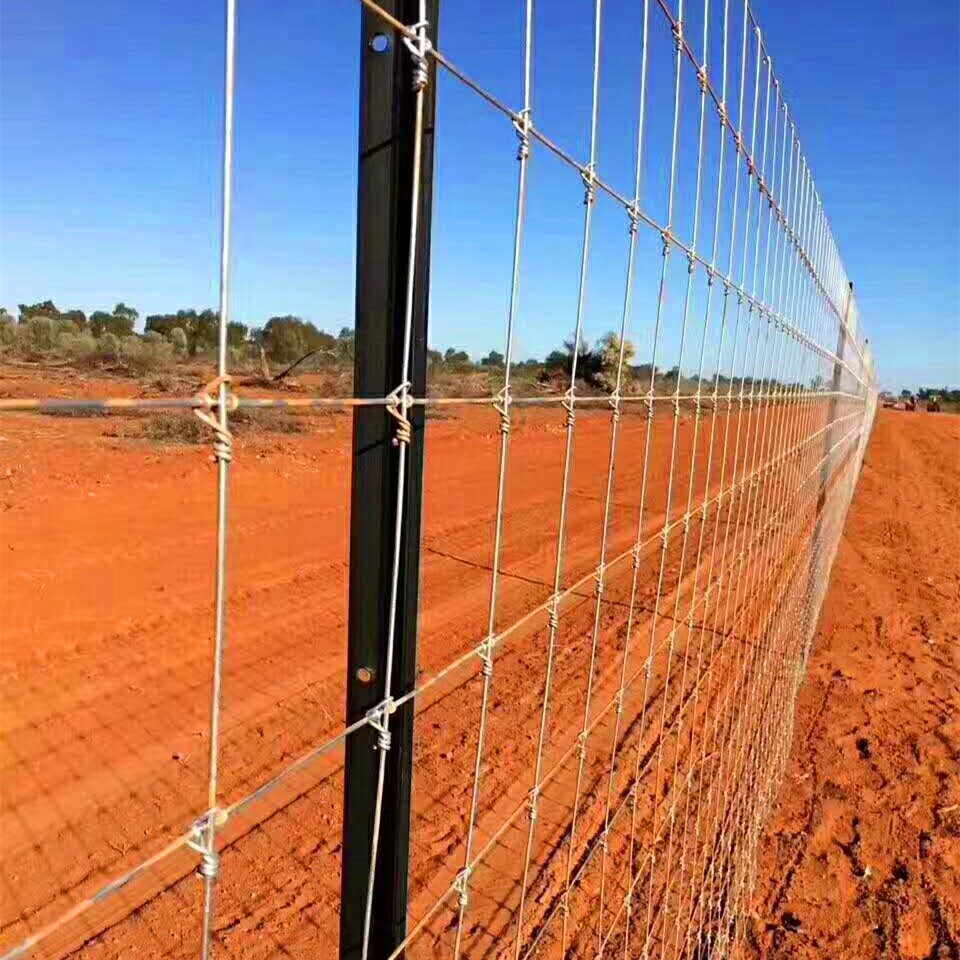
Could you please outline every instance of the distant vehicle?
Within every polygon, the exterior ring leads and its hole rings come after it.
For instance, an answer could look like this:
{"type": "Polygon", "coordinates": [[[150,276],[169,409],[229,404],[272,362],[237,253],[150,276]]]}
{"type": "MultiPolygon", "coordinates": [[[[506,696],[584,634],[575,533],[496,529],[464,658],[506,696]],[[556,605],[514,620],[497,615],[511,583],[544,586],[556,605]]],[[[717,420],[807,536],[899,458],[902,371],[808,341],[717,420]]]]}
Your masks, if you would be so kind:
{"type": "Polygon", "coordinates": [[[912,412],[916,410],[916,404],[917,402],[915,396],[911,395],[904,399],[904,409],[907,411],[912,412]]]}
{"type": "Polygon", "coordinates": [[[940,399],[938,395],[934,394],[929,397],[927,401],[926,408],[927,412],[936,413],[941,412],[940,399]]]}

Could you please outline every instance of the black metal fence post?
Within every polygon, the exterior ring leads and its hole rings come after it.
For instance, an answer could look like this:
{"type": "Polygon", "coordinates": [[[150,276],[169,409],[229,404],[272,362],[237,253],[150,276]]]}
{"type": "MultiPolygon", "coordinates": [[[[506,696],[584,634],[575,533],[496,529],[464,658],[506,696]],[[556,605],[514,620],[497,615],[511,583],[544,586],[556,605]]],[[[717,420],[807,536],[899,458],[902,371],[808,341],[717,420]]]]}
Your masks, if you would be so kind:
{"type": "MultiPolygon", "coordinates": [[[[367,8],[362,9],[355,342],[355,396],[384,397],[401,384],[413,182],[415,100],[412,57],[399,35],[367,8]]],[[[351,516],[347,723],[354,723],[383,700],[395,523],[398,459],[393,440],[395,422],[383,407],[354,408],[351,516]]],[[[382,960],[402,942],[406,929],[411,791],[413,767],[413,703],[400,707],[391,719],[392,745],[388,752],[370,934],[369,960],[382,960]]],[[[375,731],[366,726],[347,739],[345,764],[340,955],[345,960],[359,960],[362,950],[379,757],[375,731]]],[[[392,696],[403,696],[415,683],[422,485],[424,408],[420,405],[407,411],[413,429],[408,451],[393,671],[392,696]]],[[[431,61],[424,101],[420,205],[416,257],[410,382],[413,396],[425,394],[436,70],[431,61]]],[[[381,7],[406,25],[420,20],[419,0],[381,0],[381,7]]],[[[428,0],[429,37],[436,41],[439,0],[428,0]]]]}

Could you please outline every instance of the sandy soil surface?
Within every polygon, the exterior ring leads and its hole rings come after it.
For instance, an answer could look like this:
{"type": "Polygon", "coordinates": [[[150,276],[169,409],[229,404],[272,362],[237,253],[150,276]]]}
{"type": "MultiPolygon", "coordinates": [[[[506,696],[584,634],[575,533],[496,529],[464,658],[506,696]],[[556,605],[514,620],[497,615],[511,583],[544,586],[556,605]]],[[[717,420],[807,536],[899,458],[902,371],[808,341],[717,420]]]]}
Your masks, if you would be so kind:
{"type": "Polygon", "coordinates": [[[806,683],[801,692],[793,751],[783,787],[759,857],[759,883],[746,929],[745,957],[789,960],[814,958],[952,960],[960,956],[960,416],[880,411],[843,538],[806,683]]]}
{"type": "MultiPolygon", "coordinates": [[[[10,947],[163,846],[205,809],[215,500],[209,447],[160,444],[144,436],[144,418],[11,415],[0,421],[0,609],[3,615],[0,804],[0,947],[10,947]]],[[[642,414],[623,417],[607,554],[607,587],[598,608],[594,588],[610,439],[609,411],[578,413],[563,584],[573,588],[562,607],[543,769],[550,772],[535,833],[522,938],[555,943],[558,896],[573,865],[579,877],[573,916],[585,915],[604,886],[609,926],[626,890],[626,836],[675,838],[668,806],[707,789],[714,752],[704,718],[713,716],[715,741],[731,728],[749,679],[760,713],[785,688],[774,670],[767,686],[759,682],[772,647],[739,642],[766,629],[797,596],[815,516],[826,406],[819,402],[705,416],[699,428],[688,410],[679,420],[671,486],[672,410],[654,420],[642,531],[634,639],[625,647],[646,429],[642,414]],[[608,836],[611,867],[597,877],[606,798],[622,815],[608,836]],[[621,676],[641,677],[647,654],[652,664],[646,697],[639,681],[627,687],[621,724],[613,701],[621,676]],[[688,508],[733,487],[726,508],[680,521],[688,508]],[[628,789],[636,754],[642,767],[638,821],[631,824],[628,789]],[[591,727],[581,772],[575,741],[585,722],[591,727]],[[727,459],[709,455],[711,429],[718,448],[728,428],[727,459]],[[614,744],[627,746],[610,777],[610,753],[614,744]],[[711,545],[715,566],[693,569],[711,545]],[[579,794],[577,828],[569,824],[579,794]]],[[[232,483],[229,625],[222,739],[222,803],[243,797],[342,726],[348,568],[349,416],[293,413],[303,432],[251,431],[238,439],[232,483]]],[[[335,751],[228,825],[215,930],[222,955],[248,958],[333,956],[337,940],[343,749],[335,751]]],[[[469,410],[428,421],[419,666],[421,681],[477,646],[486,630],[499,446],[498,420],[491,410],[469,410]]],[[[489,852],[475,878],[464,956],[492,957],[513,934],[528,827],[524,804],[530,788],[546,666],[547,615],[542,610],[497,652],[475,843],[489,852]]],[[[411,921],[424,926],[411,957],[448,953],[458,910],[450,886],[463,864],[482,682],[476,656],[417,699],[411,921]]],[[[498,629],[548,600],[552,585],[565,429],[558,409],[527,409],[514,415],[498,629]]],[[[49,939],[48,956],[195,956],[200,897],[195,854],[180,849],[49,939]]],[[[7,393],[131,393],[123,382],[44,384],[22,374],[7,393]]],[[[852,462],[843,435],[852,420],[836,428],[830,491],[841,488],[852,462]]],[[[742,763],[757,763],[762,743],[752,741],[742,763]]],[[[584,925],[577,950],[596,938],[584,925]]]]}

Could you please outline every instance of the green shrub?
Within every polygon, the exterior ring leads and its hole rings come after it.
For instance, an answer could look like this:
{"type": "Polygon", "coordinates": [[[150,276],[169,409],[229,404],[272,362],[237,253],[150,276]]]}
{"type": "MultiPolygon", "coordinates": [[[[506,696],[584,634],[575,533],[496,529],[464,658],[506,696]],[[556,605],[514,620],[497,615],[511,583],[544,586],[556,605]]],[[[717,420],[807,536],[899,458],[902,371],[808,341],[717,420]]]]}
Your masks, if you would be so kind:
{"type": "Polygon", "coordinates": [[[18,351],[28,356],[49,354],[56,348],[59,333],[57,320],[47,316],[32,316],[25,322],[18,324],[16,332],[16,346],[18,351]]]}
{"type": "Polygon", "coordinates": [[[122,338],[119,342],[119,359],[127,366],[139,372],[166,368],[173,364],[175,356],[173,344],[160,334],[155,334],[152,339],[142,338],[134,335],[122,338]]]}
{"type": "Polygon", "coordinates": [[[83,332],[71,332],[61,333],[58,339],[58,352],[65,358],[73,361],[86,362],[91,360],[97,354],[98,346],[97,342],[89,331],[83,332]]]}
{"type": "Polygon", "coordinates": [[[186,331],[181,327],[176,327],[171,329],[167,336],[173,348],[174,353],[179,357],[185,357],[188,353],[189,345],[186,331]]]}

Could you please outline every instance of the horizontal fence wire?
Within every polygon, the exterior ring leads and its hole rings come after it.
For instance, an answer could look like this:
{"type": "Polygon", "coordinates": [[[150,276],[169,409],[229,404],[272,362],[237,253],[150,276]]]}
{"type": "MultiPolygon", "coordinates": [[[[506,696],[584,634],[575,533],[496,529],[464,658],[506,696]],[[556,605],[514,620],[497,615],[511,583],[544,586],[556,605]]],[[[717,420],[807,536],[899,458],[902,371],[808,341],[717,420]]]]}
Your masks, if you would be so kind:
{"type": "MultiPolygon", "coordinates": [[[[758,22],[744,0],[700,0],[700,35],[687,33],[685,1],[644,0],[636,80],[640,91],[631,194],[626,196],[602,176],[598,149],[605,10],[594,0],[588,156],[577,160],[537,125],[533,61],[536,22],[533,0],[523,4],[522,105],[510,107],[459,68],[431,41],[431,23],[401,24],[372,0],[358,1],[397,34],[412,61],[418,114],[430,62],[512,124],[519,143],[501,390],[489,396],[415,396],[408,383],[414,263],[407,264],[406,343],[402,381],[386,397],[245,395],[256,384],[227,370],[235,0],[228,5],[219,375],[191,397],[0,398],[1,412],[192,410],[210,429],[218,466],[218,536],[208,807],[178,837],[9,949],[4,960],[62,949],[71,923],[147,878],[160,864],[187,854],[205,882],[200,955],[216,955],[215,892],[220,856],[240,818],[270,816],[268,797],[292,788],[364,727],[378,733],[380,798],[393,713],[408,702],[423,709],[449,688],[480,687],[476,714],[457,718],[473,746],[457,833],[443,872],[413,876],[408,930],[392,954],[470,956],[721,957],[735,952],[756,871],[759,839],[789,755],[795,710],[830,572],[871,430],[877,399],[876,377],[853,294],[758,22]],[[225,619],[229,468],[235,454],[229,416],[236,410],[382,407],[393,421],[399,467],[388,646],[393,645],[410,408],[487,407],[500,419],[486,632],[401,694],[386,680],[384,701],[243,796],[226,802],[218,789],[220,693],[225,619]],[[573,345],[562,394],[522,396],[512,390],[530,184],[541,149],[580,177],[584,193],[573,345]],[[503,624],[504,545],[516,407],[559,408],[564,440],[550,595],[503,624]],[[625,215],[625,269],[612,387],[585,393],[578,348],[588,307],[595,212],[600,202],[612,202],[625,215]],[[517,794],[484,788],[498,753],[489,733],[498,673],[532,645],[544,654],[535,707],[515,734],[535,743],[529,777],[517,794]],[[580,409],[609,413],[597,544],[586,573],[571,563],[568,540],[580,409]],[[664,42],[654,17],[670,30],[671,104],[666,221],[657,220],[645,206],[643,173],[650,156],[648,76],[654,46],[664,42]],[[633,329],[641,234],[647,230],[658,242],[656,310],[649,329],[648,383],[629,391],[627,339],[633,329]],[[680,163],[693,161],[691,224],[678,224],[680,163]],[[630,500],[638,520],[628,544],[612,534],[617,499],[630,500]],[[562,660],[569,633],[586,638],[582,668],[572,674],[562,660]],[[626,488],[619,481],[626,454],[640,467],[639,482],[626,488]],[[697,133],[692,144],[681,141],[684,114],[693,110],[697,133]],[[679,298],[668,291],[677,258],[685,274],[679,298]],[[639,437],[623,427],[631,407],[640,411],[639,437]],[[571,717],[562,701],[575,693],[578,708],[571,717]],[[654,483],[662,481],[664,502],[654,504],[654,483]],[[673,362],[675,385],[667,385],[664,364],[673,362]],[[692,72],[694,107],[683,100],[692,72]]],[[[363,911],[369,935],[380,840],[392,819],[377,802],[366,902],[340,908],[363,911]]],[[[419,163],[414,164],[412,236],[417,237],[419,163]]]]}

